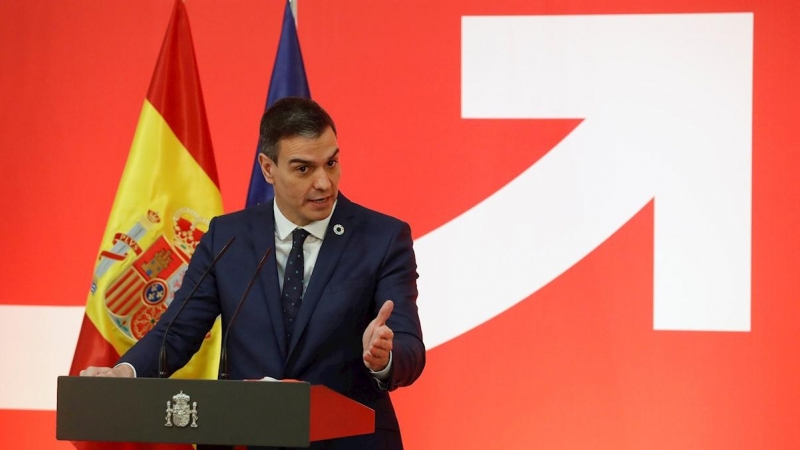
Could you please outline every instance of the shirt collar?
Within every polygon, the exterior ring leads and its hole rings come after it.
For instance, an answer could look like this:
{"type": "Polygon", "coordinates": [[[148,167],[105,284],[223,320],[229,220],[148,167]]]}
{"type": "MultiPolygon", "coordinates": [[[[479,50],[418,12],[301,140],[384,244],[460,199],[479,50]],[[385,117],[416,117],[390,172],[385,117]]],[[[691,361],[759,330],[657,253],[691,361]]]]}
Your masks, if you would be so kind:
{"type": "Polygon", "coordinates": [[[312,222],[302,227],[295,224],[285,217],[278,207],[276,201],[273,201],[274,216],[275,222],[275,229],[277,236],[280,240],[286,240],[296,228],[302,228],[309,232],[310,234],[320,240],[323,240],[325,235],[334,210],[338,201],[335,201],[329,216],[319,221],[312,222]]]}

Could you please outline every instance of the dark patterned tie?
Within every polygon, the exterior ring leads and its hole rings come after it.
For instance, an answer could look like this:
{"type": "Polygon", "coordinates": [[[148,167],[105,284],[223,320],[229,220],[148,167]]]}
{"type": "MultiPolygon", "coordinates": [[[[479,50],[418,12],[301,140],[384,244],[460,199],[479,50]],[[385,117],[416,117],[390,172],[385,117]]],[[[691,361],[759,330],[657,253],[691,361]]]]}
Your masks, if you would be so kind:
{"type": "Polygon", "coordinates": [[[292,244],[292,248],[286,262],[282,298],[287,344],[291,341],[294,323],[298,314],[302,300],[304,272],[304,264],[303,243],[310,233],[303,229],[298,228],[293,231],[292,244]]]}

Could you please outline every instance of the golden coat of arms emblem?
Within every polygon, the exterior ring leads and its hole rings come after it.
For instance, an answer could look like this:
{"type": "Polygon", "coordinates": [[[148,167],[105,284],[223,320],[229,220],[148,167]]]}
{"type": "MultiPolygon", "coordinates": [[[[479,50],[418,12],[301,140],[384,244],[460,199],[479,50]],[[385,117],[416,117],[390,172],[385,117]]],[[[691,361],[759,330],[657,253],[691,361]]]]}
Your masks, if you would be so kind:
{"type": "Polygon", "coordinates": [[[172,224],[166,224],[158,213],[151,210],[127,232],[119,232],[115,234],[112,248],[102,251],[95,272],[95,277],[100,278],[116,264],[122,264],[122,269],[110,283],[104,293],[104,301],[109,317],[117,328],[129,338],[139,340],[153,327],[171,302],[175,293],[181,285],[188,263],[208,224],[208,220],[201,217],[189,208],[179,208],[170,218],[172,224]]]}

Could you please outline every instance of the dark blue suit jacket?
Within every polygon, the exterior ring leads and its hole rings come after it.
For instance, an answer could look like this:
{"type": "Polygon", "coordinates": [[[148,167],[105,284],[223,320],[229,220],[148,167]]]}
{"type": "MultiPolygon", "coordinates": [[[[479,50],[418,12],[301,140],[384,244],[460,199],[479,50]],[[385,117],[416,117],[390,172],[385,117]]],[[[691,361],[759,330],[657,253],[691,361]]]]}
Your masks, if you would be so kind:
{"type": "MultiPolygon", "coordinates": [[[[324,385],[376,410],[376,434],[314,443],[312,449],[402,449],[397,419],[388,392],[380,388],[363,363],[362,335],[370,321],[375,318],[385,300],[394,300],[394,310],[386,324],[394,331],[393,370],[387,385],[389,390],[408,385],[418,378],[425,364],[425,354],[417,308],[416,265],[409,225],[403,222],[352,203],[340,194],[300,309],[291,342],[286,343],[275,254],[270,255],[232,328],[228,344],[230,379],[289,378],[324,385]],[[338,235],[331,228],[342,224],[345,233],[338,235]]],[[[183,286],[155,328],[126,353],[120,361],[134,365],[139,377],[157,376],[157,358],[165,327],[214,257],[232,236],[236,240],[202,284],[173,325],[166,340],[170,373],[182,367],[198,349],[217,316],[221,314],[224,331],[261,257],[274,243],[274,211],[271,203],[215,218],[197,248],[185,276],[183,286]]]]}

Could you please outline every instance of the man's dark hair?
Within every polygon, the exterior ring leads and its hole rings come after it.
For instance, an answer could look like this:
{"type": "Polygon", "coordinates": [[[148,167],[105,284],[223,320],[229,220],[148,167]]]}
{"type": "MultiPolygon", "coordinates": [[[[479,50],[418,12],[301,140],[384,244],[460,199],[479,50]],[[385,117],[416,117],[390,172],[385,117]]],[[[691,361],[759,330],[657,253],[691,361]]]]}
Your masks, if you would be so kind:
{"type": "Polygon", "coordinates": [[[275,102],[264,114],[261,121],[259,143],[260,152],[267,155],[277,166],[278,162],[279,144],[280,140],[299,136],[312,139],[316,138],[323,134],[329,126],[336,135],[336,128],[332,119],[322,107],[311,99],[296,97],[286,97],[275,102]]]}

